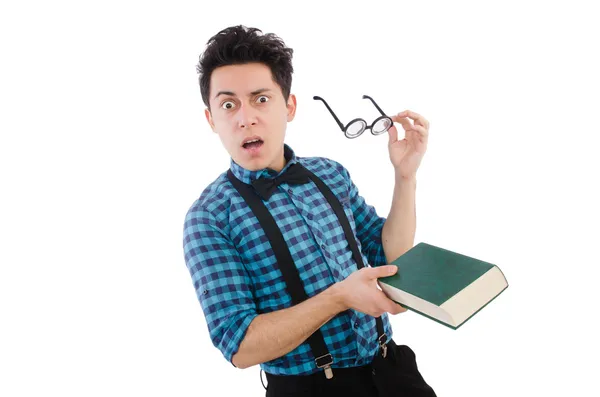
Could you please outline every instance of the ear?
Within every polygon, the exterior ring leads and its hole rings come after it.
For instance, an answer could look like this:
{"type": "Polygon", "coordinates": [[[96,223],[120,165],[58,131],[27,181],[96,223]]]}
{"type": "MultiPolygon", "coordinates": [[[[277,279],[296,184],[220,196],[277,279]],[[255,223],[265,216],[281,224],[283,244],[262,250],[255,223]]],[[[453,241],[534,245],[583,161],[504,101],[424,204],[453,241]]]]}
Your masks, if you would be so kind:
{"type": "Polygon", "coordinates": [[[216,133],[214,123],[212,119],[212,115],[209,108],[206,108],[205,111],[205,116],[212,130],[216,133]]]}
{"type": "Polygon", "coordinates": [[[288,113],[287,117],[287,121],[290,122],[294,119],[296,111],[297,106],[297,102],[296,98],[294,94],[290,94],[288,99],[287,106],[288,113]]]}

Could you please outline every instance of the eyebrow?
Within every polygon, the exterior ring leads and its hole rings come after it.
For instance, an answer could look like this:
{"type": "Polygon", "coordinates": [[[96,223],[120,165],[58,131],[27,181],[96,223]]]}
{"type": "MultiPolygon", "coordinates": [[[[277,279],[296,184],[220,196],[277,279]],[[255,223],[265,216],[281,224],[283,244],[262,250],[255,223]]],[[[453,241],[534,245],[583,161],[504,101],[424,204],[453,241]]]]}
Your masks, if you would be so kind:
{"type": "MultiPolygon", "coordinates": [[[[215,99],[221,95],[237,96],[234,92],[230,91],[219,91],[214,97],[215,99]]],[[[251,92],[249,95],[250,96],[258,95],[259,94],[264,92],[271,91],[271,89],[267,88],[262,88],[251,92]]]]}

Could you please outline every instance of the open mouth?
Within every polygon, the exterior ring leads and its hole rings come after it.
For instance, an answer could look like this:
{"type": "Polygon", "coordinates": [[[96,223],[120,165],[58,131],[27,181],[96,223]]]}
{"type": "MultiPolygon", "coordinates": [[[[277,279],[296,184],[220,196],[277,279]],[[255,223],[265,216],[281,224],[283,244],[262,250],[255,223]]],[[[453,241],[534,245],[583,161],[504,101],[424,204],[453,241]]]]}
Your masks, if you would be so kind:
{"type": "Polygon", "coordinates": [[[242,146],[246,149],[252,150],[250,149],[256,149],[260,148],[263,144],[264,143],[262,140],[258,139],[247,142],[242,146]]]}

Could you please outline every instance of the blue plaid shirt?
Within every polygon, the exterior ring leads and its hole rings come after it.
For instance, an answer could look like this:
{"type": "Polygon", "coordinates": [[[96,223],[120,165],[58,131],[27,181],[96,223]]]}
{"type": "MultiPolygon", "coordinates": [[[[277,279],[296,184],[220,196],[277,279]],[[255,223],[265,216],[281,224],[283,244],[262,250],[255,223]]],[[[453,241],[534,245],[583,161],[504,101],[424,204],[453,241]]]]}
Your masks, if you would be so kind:
{"type": "MultiPolygon", "coordinates": [[[[183,244],[185,260],[193,281],[197,296],[203,310],[212,342],[230,363],[238,349],[250,324],[257,315],[291,307],[292,303],[272,249],[258,220],[223,172],[220,176],[205,189],[186,214],[183,244]]],[[[308,184],[297,185],[281,184],[269,200],[264,202],[281,231],[296,265],[308,297],[315,296],[335,283],[343,280],[358,268],[337,217],[316,185],[311,180],[308,184]]],[[[284,152],[287,162],[281,173],[297,161],[322,179],[340,201],[356,237],[365,265],[378,266],[387,264],[381,240],[381,234],[385,218],[379,217],[373,207],[367,204],[352,181],[348,172],[340,163],[323,157],[297,157],[291,148],[285,143],[284,152]]],[[[378,351],[376,323],[373,317],[351,309],[338,314],[321,328],[327,347],[335,360],[331,368],[368,365],[378,351]]],[[[309,345],[306,341],[286,355],[261,364],[263,371],[273,374],[290,375],[308,374],[318,372],[309,345]]],[[[246,184],[260,177],[272,178],[280,174],[270,169],[250,171],[243,168],[231,159],[231,169],[235,176],[246,184]]],[[[381,317],[389,340],[393,336],[387,313],[381,317]]]]}

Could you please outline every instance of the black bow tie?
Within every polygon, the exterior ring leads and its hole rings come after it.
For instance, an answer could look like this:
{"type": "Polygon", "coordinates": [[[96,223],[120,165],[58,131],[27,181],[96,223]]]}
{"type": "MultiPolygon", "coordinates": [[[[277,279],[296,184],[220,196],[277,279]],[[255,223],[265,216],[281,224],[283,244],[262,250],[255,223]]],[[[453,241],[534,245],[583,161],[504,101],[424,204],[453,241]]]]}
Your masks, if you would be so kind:
{"type": "Polygon", "coordinates": [[[308,183],[310,180],[308,171],[299,163],[294,163],[282,174],[274,178],[262,178],[254,180],[251,184],[255,190],[263,200],[268,200],[281,183],[296,184],[301,184],[308,183]]]}

